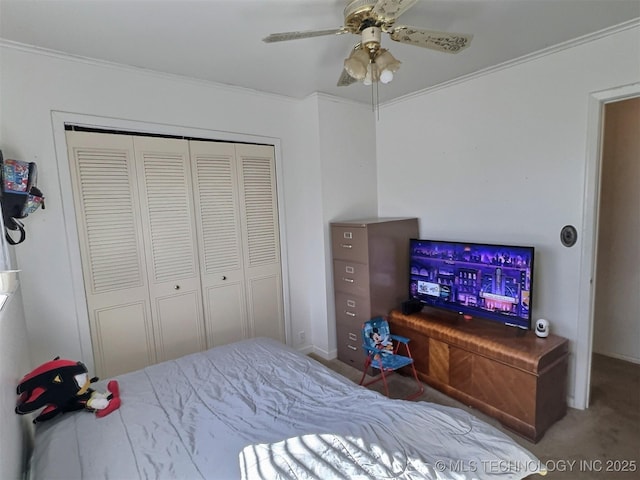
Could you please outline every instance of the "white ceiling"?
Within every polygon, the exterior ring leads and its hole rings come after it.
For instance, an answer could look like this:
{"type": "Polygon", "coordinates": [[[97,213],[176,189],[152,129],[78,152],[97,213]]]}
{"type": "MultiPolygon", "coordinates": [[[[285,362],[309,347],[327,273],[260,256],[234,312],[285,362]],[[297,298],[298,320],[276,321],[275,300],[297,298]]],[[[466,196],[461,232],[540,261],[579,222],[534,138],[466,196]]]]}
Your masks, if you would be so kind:
{"type": "MultiPolygon", "coordinates": [[[[318,91],[367,103],[371,97],[371,89],[358,83],[345,87],[336,86],[345,58],[359,38],[350,34],[264,44],[262,38],[274,32],[339,28],[342,24],[346,0],[0,0],[0,38],[71,54],[301,98],[318,91]]],[[[380,102],[386,101],[509,61],[640,17],[640,0],[421,0],[398,19],[395,24],[474,35],[471,46],[458,54],[448,54],[393,42],[385,34],[381,44],[403,63],[392,83],[379,88],[380,102]]]]}

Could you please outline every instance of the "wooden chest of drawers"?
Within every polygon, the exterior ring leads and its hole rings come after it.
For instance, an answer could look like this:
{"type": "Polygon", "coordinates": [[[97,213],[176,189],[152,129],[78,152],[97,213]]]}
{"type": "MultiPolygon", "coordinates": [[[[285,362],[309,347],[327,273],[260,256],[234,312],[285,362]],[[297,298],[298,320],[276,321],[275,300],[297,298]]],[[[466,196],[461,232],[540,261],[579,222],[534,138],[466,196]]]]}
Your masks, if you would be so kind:
{"type": "Polygon", "coordinates": [[[409,238],[418,238],[418,220],[414,218],[375,218],[331,223],[332,246],[338,358],[342,361],[358,368],[362,367],[365,357],[361,347],[362,343],[361,332],[362,323],[374,316],[388,314],[390,310],[400,306],[401,302],[408,298],[409,238]]]}
{"type": "Polygon", "coordinates": [[[554,335],[540,339],[531,331],[526,332],[485,320],[475,319],[469,322],[462,321],[458,316],[426,307],[422,312],[406,315],[394,309],[389,318],[392,333],[409,337],[412,353],[419,379],[448,395],[497,419],[505,425],[533,442],[537,442],[551,425],[565,415],[568,353],[568,339],[554,335]]]}

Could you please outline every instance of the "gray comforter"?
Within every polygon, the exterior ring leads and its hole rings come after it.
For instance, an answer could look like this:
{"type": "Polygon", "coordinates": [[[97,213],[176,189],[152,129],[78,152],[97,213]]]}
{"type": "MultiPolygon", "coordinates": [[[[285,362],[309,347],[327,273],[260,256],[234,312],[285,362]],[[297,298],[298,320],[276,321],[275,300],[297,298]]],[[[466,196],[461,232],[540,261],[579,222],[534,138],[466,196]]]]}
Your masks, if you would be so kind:
{"type": "Polygon", "coordinates": [[[148,367],[119,377],[122,407],[101,420],[87,412],[67,413],[51,421],[38,424],[30,474],[33,479],[99,479],[128,480],[139,479],[339,478],[521,478],[536,471],[537,459],[496,429],[459,410],[426,403],[391,400],[357,385],[301,354],[275,341],[263,338],[239,342],[148,367]]]}

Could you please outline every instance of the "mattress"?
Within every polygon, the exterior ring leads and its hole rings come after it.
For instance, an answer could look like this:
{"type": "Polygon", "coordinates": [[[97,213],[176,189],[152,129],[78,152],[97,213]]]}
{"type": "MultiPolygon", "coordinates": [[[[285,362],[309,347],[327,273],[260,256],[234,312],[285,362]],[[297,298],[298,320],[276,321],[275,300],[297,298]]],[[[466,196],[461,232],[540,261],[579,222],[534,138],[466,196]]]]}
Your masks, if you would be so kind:
{"type": "Polygon", "coordinates": [[[259,338],[222,346],[152,366],[118,377],[122,406],[102,419],[83,411],[63,414],[52,420],[37,424],[30,473],[32,479],[246,479],[375,478],[521,478],[538,471],[539,460],[500,431],[461,410],[428,403],[393,400],[355,384],[310,358],[274,340],[259,338]]]}

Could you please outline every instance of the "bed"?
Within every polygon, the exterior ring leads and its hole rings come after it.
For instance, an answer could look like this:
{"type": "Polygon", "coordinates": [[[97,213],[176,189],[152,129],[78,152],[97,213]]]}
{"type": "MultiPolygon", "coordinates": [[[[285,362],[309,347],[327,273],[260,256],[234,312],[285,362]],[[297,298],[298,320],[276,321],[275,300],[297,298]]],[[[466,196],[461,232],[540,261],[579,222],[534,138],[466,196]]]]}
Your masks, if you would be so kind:
{"type": "Polygon", "coordinates": [[[30,479],[186,479],[428,478],[435,479],[492,478],[522,478],[534,473],[544,473],[535,457],[501,432],[461,410],[428,403],[393,400],[355,384],[310,358],[274,340],[258,338],[218,347],[119,376],[121,408],[101,419],[87,412],[68,413],[37,425],[30,471],[30,479]]]}

